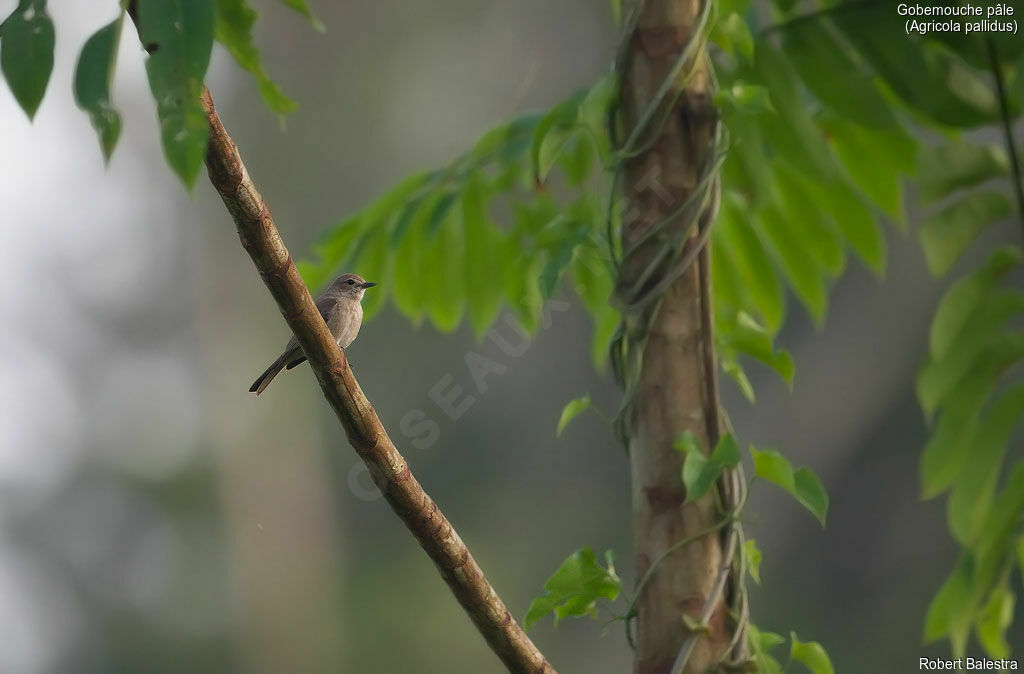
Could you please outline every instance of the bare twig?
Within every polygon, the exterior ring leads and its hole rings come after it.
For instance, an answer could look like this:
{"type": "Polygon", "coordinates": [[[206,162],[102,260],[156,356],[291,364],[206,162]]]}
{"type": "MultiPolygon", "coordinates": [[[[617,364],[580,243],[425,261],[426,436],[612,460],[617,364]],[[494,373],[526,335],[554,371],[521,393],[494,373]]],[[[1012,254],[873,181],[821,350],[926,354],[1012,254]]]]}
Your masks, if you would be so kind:
{"type": "Polygon", "coordinates": [[[215,109],[209,91],[205,89],[201,100],[210,126],[210,141],[206,158],[209,177],[234,219],[241,243],[250,256],[305,353],[328,402],[335,411],[353,448],[363,461],[386,500],[435,563],[441,575],[489,645],[511,671],[549,674],[555,671],[511,615],[455,530],[413,475],[354,378],[344,354],[333,339],[278,232],[265,202],[254,186],[215,109]]]}

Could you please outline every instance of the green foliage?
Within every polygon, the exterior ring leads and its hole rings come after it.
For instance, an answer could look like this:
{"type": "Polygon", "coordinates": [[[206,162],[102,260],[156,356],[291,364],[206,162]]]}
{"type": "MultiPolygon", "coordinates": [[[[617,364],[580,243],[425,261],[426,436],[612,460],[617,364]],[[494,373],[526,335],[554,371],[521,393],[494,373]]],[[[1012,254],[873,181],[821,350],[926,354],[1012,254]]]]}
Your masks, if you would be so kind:
{"type": "MultiPolygon", "coordinates": [[[[1004,285],[1010,272],[1020,267],[1022,256],[1018,249],[1008,247],[995,250],[981,267],[952,285],[939,304],[929,337],[929,356],[918,378],[918,393],[926,413],[939,419],[921,461],[924,496],[930,498],[949,490],[948,517],[951,534],[965,548],[955,569],[933,599],[925,623],[925,639],[949,638],[955,656],[963,656],[973,627],[979,642],[991,658],[1007,658],[1010,650],[1005,637],[1015,596],[1007,580],[1022,540],[1019,523],[1024,510],[1024,463],[1019,461],[1012,469],[1006,466],[1010,436],[1024,415],[1024,382],[1006,382],[1006,373],[1024,358],[1024,335],[1011,323],[1024,312],[1024,294],[1004,285]]],[[[993,166],[972,159],[972,166],[993,166]]]]}
{"type": "Polygon", "coordinates": [[[901,22],[892,20],[892,7],[884,3],[862,3],[855,9],[847,8],[824,15],[818,24],[832,23],[843,37],[856,48],[858,53],[885,82],[902,103],[929,121],[947,126],[972,128],[998,121],[997,101],[991,87],[984,81],[984,76],[933,37],[926,39],[906,35],[901,22]]]}
{"type": "MultiPolygon", "coordinates": [[[[246,0],[218,0],[214,3],[197,0],[138,0],[136,7],[139,38],[149,54],[145,67],[157,108],[163,148],[168,163],[190,189],[194,182],[205,154],[208,137],[208,125],[199,100],[214,38],[224,44],[240,65],[254,76],[267,106],[282,118],[296,107],[266,74],[251,35],[257,15],[246,0]]],[[[47,10],[46,0],[20,0],[17,8],[0,25],[0,69],[20,106],[32,119],[43,98],[53,66],[55,31],[47,10]]],[[[109,161],[120,134],[122,121],[111,100],[111,87],[123,20],[123,12],[117,19],[95,32],[82,47],[75,70],[73,89],[75,101],[88,115],[97,134],[105,161],[109,161]]],[[[317,29],[324,28],[303,0],[282,0],[286,4],[308,17],[317,29]]]]}
{"type": "Polygon", "coordinates": [[[719,358],[726,373],[736,379],[741,389],[751,402],[755,401],[753,389],[745,384],[746,376],[738,361],[739,356],[745,355],[753,358],[775,371],[788,386],[792,386],[795,369],[791,355],[784,349],[776,348],[768,331],[751,316],[742,311],[732,316],[728,315],[719,318],[717,346],[719,358]]]}
{"type": "Polygon", "coordinates": [[[753,625],[748,625],[748,643],[757,672],[761,674],[778,674],[783,671],[781,665],[777,659],[770,655],[771,651],[786,641],[783,636],[770,632],[763,632],[753,625]]]}
{"type": "Polygon", "coordinates": [[[152,93],[156,101],[164,153],[171,167],[189,188],[193,185],[204,159],[209,133],[208,125],[200,99],[214,38],[214,5],[204,0],[138,0],[138,15],[140,39],[150,52],[146,62],[146,69],[152,93]]]}
{"type": "MultiPolygon", "coordinates": [[[[361,211],[328,229],[312,248],[317,258],[298,265],[308,285],[319,287],[341,269],[353,269],[369,278],[366,267],[370,241],[385,241],[386,264],[380,265],[382,289],[391,288],[396,308],[416,324],[427,316],[438,330],[453,331],[465,315],[479,340],[507,304],[525,329],[532,332],[539,328],[542,307],[571,273],[572,286],[595,321],[593,352],[595,364],[602,364],[619,315],[608,303],[613,283],[606,236],[604,197],[590,179],[593,167],[606,161],[611,151],[603,126],[612,92],[611,77],[579,92],[544,115],[529,112],[485,133],[473,148],[443,169],[420,173],[396,186],[361,211]],[[417,269],[447,269],[443,283],[419,288],[417,269]]],[[[378,302],[387,296],[387,291],[378,294],[378,302]]]]}
{"type": "Polygon", "coordinates": [[[557,426],[556,433],[556,437],[560,437],[563,431],[574,418],[592,406],[589,394],[569,401],[566,405],[561,413],[557,426]]]}
{"type": "Polygon", "coordinates": [[[81,51],[76,68],[74,82],[74,94],[77,105],[88,113],[92,124],[98,135],[104,160],[108,162],[119,137],[122,123],[120,115],[113,107],[111,99],[111,87],[123,20],[123,12],[119,17],[93,34],[86,42],[81,51]]]}
{"type": "Polygon", "coordinates": [[[986,227],[1010,214],[1012,209],[1009,199],[1001,193],[991,191],[973,192],[926,219],[921,230],[921,240],[931,272],[939,276],[948,271],[960,256],[986,227]]]}
{"type": "Polygon", "coordinates": [[[760,570],[760,566],[763,560],[763,554],[756,544],[754,539],[747,539],[744,543],[744,553],[747,564],[747,569],[755,583],[761,584],[760,570]]]}
{"type": "Polygon", "coordinates": [[[29,117],[33,118],[43,98],[53,66],[53,54],[55,39],[54,25],[47,11],[46,0],[20,0],[17,7],[0,25],[0,68],[16,100],[29,117]]]}
{"type": "MultiPolygon", "coordinates": [[[[786,642],[785,637],[775,633],[762,631],[751,624],[748,629],[748,643],[755,669],[760,674],[779,674],[784,671],[790,671],[788,666],[784,669],[781,663],[769,653],[786,642]]],[[[802,642],[795,632],[791,632],[789,661],[798,663],[814,674],[834,674],[834,668],[826,651],[819,642],[802,642]]]]}
{"type": "MultiPolygon", "coordinates": [[[[1002,605],[1014,601],[1014,596],[1007,583],[1009,571],[1020,541],[1019,523],[1024,510],[1024,463],[1018,463],[1011,472],[1002,490],[987,511],[977,541],[966,547],[954,571],[939,590],[931,604],[926,617],[924,638],[929,642],[947,636],[952,643],[954,655],[959,657],[964,654],[971,626],[975,625],[984,637],[979,639],[983,646],[1001,644],[1007,624],[1000,614],[994,619],[992,606],[993,596],[1002,605]]],[[[992,657],[999,657],[1000,649],[989,652],[992,657]]]]}
{"type": "Polygon", "coordinates": [[[532,600],[525,619],[525,625],[527,629],[553,611],[556,623],[567,616],[595,616],[597,599],[615,600],[621,591],[621,581],[616,574],[611,553],[606,552],[606,567],[600,564],[591,548],[584,548],[572,554],[544,584],[546,594],[532,600]]]}
{"type": "Polygon", "coordinates": [[[296,103],[284,95],[280,89],[269,77],[263,67],[259,52],[253,41],[253,28],[258,15],[245,0],[216,0],[215,35],[217,40],[226,47],[241,67],[253,75],[257,82],[261,94],[268,108],[283,118],[297,107],[296,103]]]}
{"type": "Polygon", "coordinates": [[[1007,176],[1010,170],[1009,161],[1006,153],[1002,148],[992,145],[976,145],[960,139],[924,148],[919,156],[919,198],[924,202],[933,202],[946,196],[959,189],[974,187],[992,178],[1007,176]]]}
{"type": "Polygon", "coordinates": [[[756,85],[748,85],[741,82],[736,82],[730,87],[716,92],[714,99],[715,106],[725,115],[754,115],[774,112],[767,87],[756,85]]]}
{"type": "Polygon", "coordinates": [[[682,452],[684,456],[682,471],[682,481],[686,488],[686,502],[692,502],[704,496],[716,482],[723,471],[740,463],[740,450],[732,434],[724,434],[710,455],[706,456],[696,436],[691,431],[686,431],[674,442],[674,448],[682,452]]]}
{"type": "MultiPolygon", "coordinates": [[[[902,226],[905,220],[902,179],[917,176],[919,201],[935,206],[918,233],[930,268],[937,275],[947,272],[990,225],[1012,213],[1002,180],[1011,173],[1007,150],[962,139],[956,132],[1002,122],[989,51],[983,40],[939,33],[907,37],[885,3],[826,3],[825,9],[798,16],[799,3],[775,2],[784,22],[760,32],[756,15],[723,6],[713,37],[723,49],[715,61],[723,92],[735,86],[768,88],[772,105],[747,110],[730,102],[738,96],[720,96],[733,147],[724,168],[726,193],[714,237],[716,321],[722,343],[745,322],[733,317],[743,314],[765,328],[757,343],[762,357],[774,353],[770,341],[784,318],[780,279],[819,322],[826,313],[828,284],[844,267],[836,242],[852,249],[869,267],[881,274],[887,257],[879,224],[883,216],[902,226]],[[753,60],[741,53],[722,25],[736,26],[743,18],[756,40],[753,60]],[[905,129],[907,122],[938,133],[924,148],[905,129]]],[[[1020,545],[1021,536],[993,539],[995,503],[1008,492],[1007,441],[1024,411],[1021,391],[1005,375],[1024,355],[1024,334],[1012,326],[1024,310],[1024,294],[1002,284],[1005,276],[1020,263],[1017,251],[1002,249],[981,268],[953,286],[938,309],[929,339],[929,354],[916,383],[923,409],[936,426],[920,462],[925,497],[948,491],[950,531],[965,548],[964,560],[936,599],[925,630],[930,639],[947,635],[960,654],[973,627],[988,655],[1001,658],[1006,608],[1015,597],[991,570],[1007,564],[1020,545]],[[985,573],[978,573],[982,545],[987,545],[985,573]]],[[[1024,64],[1021,41],[994,34],[988,38],[1007,64],[1001,75],[1013,78],[1007,106],[1014,116],[1024,107],[1024,64]]],[[[719,345],[724,369],[751,399],[754,392],[733,353],[719,345]]],[[[787,488],[798,486],[785,464],[766,455],[759,464],[787,488]]]]}
{"type": "Polygon", "coordinates": [[[817,642],[802,642],[797,636],[795,632],[791,632],[791,644],[790,657],[792,661],[801,663],[814,674],[834,674],[834,668],[824,648],[817,642]]]}
{"type": "Polygon", "coordinates": [[[789,493],[820,521],[821,525],[825,525],[829,502],[828,494],[816,474],[808,468],[802,467],[795,469],[789,461],[774,449],[761,450],[751,447],[750,451],[754,461],[754,476],[770,481],[789,493]]]}
{"type": "Polygon", "coordinates": [[[299,13],[307,19],[315,30],[322,33],[326,31],[326,28],[322,21],[313,13],[306,0],[281,0],[282,3],[299,13]]]}
{"type": "Polygon", "coordinates": [[[975,629],[978,640],[987,653],[998,659],[1009,658],[1011,651],[1005,637],[1006,630],[1010,627],[1014,615],[1015,595],[1004,583],[994,589],[987,603],[981,610],[978,616],[975,629]]]}
{"type": "MultiPolygon", "coordinates": [[[[1009,582],[1010,571],[1024,541],[1018,522],[1024,513],[1024,461],[1007,467],[1007,451],[1011,435],[1024,415],[1024,382],[1008,380],[1007,374],[1024,356],[1024,334],[1012,324],[1024,311],[1024,294],[1006,284],[1006,277],[1020,266],[1024,257],[1016,247],[997,248],[981,267],[953,283],[938,306],[929,335],[929,355],[918,376],[917,392],[926,415],[938,419],[921,459],[923,494],[928,498],[950,491],[947,507],[950,531],[963,549],[959,563],[933,599],[925,621],[925,640],[949,639],[955,656],[964,655],[972,628],[981,647],[992,658],[1007,658],[1011,652],[1005,638],[1016,596],[1009,582]]],[[[974,186],[1005,173],[1005,156],[989,148],[960,145],[947,152],[948,159],[960,167],[946,184],[952,189],[974,186]]],[[[991,220],[983,209],[946,235],[943,265],[931,265],[938,274],[949,268],[967,247],[975,231],[991,220]]],[[[1000,203],[999,210],[1009,212],[1009,205],[995,200],[996,192],[975,192],[967,197],[1000,203]]]]}

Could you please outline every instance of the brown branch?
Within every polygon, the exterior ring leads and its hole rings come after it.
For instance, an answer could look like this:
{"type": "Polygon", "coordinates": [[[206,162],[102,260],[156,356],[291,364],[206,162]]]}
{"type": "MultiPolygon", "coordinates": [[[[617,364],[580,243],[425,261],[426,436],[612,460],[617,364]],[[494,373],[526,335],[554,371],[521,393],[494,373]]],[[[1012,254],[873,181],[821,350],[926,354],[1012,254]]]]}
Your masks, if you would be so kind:
{"type": "Polygon", "coordinates": [[[249,177],[235,145],[227,133],[215,109],[209,92],[206,88],[201,98],[211,131],[206,161],[210,179],[233,218],[241,241],[305,353],[327,399],[341,422],[349,441],[366,466],[390,506],[417,539],[493,651],[512,672],[553,674],[554,670],[512,616],[449,521],[411,473],[355,379],[344,354],[333,339],[278,232],[268,208],[249,177]]]}

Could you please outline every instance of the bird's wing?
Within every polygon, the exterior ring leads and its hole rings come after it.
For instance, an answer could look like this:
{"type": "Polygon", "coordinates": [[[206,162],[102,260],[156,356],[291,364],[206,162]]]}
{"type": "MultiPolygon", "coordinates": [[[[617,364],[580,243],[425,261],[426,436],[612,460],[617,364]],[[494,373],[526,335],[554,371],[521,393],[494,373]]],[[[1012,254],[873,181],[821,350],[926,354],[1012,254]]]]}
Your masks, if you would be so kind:
{"type": "Polygon", "coordinates": [[[339,303],[336,296],[329,294],[324,294],[317,298],[315,303],[318,310],[328,325],[330,325],[333,318],[339,307],[339,303]]]}
{"type": "MultiPolygon", "coordinates": [[[[330,329],[330,327],[339,309],[339,304],[335,295],[328,293],[324,293],[315,300],[315,305],[330,329]]],[[[285,352],[291,352],[300,353],[297,340],[294,335],[291,335],[285,348],[285,352]]],[[[301,360],[289,366],[288,370],[301,362],[301,360]]]]}

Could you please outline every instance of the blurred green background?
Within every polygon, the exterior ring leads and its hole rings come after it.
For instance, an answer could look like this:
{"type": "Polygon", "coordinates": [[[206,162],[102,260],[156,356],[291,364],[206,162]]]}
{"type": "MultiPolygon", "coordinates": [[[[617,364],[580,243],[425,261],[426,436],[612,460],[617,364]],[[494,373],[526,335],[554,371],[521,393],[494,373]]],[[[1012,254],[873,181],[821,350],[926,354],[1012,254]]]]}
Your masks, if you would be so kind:
{"type": "MultiPolygon", "coordinates": [[[[235,236],[230,218],[203,176],[191,198],[163,162],[140,48],[126,31],[116,72],[115,99],[125,117],[124,135],[106,171],[87,119],[72,103],[70,82],[78,47],[115,12],[92,3],[52,3],[58,36],[55,70],[41,110],[31,125],[10,95],[0,95],[2,239],[0,347],[7,356],[0,390],[0,673],[223,672],[496,672],[502,670],[417,545],[373,490],[306,366],[281,377],[259,400],[245,391],[287,339],[286,327],[235,236]]],[[[795,307],[778,342],[793,351],[798,373],[792,393],[768,371],[751,371],[760,401],[753,407],[727,382],[724,399],[742,440],[779,448],[819,473],[833,497],[827,531],[786,497],[762,486],[755,491],[747,531],[764,551],[763,588],[751,588],[755,621],[763,628],[825,643],[839,672],[915,672],[919,656],[944,654],[944,646],[921,646],[923,611],[956,559],[941,501],[920,502],[916,465],[927,432],[912,390],[941,285],[930,279],[914,238],[889,231],[890,263],[884,282],[855,264],[834,288],[829,319],[820,331],[795,307]]],[[[605,1],[508,2],[353,0],[314,6],[329,28],[323,36],[279,3],[261,2],[261,46],[269,72],[301,106],[281,130],[248,77],[217,47],[208,80],[219,110],[297,259],[320,232],[410,172],[446,162],[492,125],[528,108],[545,108],[606,72],[617,36],[605,1]]],[[[556,312],[519,358],[473,339],[467,326],[450,336],[411,326],[389,308],[367,324],[349,352],[361,384],[422,483],[449,516],[510,608],[520,618],[559,562],[579,546],[616,550],[620,575],[632,585],[628,465],[607,424],[587,413],[556,441],[553,431],[564,402],[587,391],[608,411],[618,402],[611,378],[590,367],[590,320],[575,306],[556,312]],[[476,400],[459,420],[449,420],[428,392],[448,376],[476,400]],[[414,409],[440,424],[439,441],[419,450],[399,430],[401,418],[414,409]],[[463,359],[474,350],[508,367],[477,393],[463,359]]],[[[620,625],[596,621],[541,622],[531,634],[560,672],[625,672],[632,662],[620,625]]],[[[1020,234],[1008,223],[985,236],[1012,240],[1020,234]]],[[[1019,618],[1010,643],[1024,644],[1019,618]]]]}

